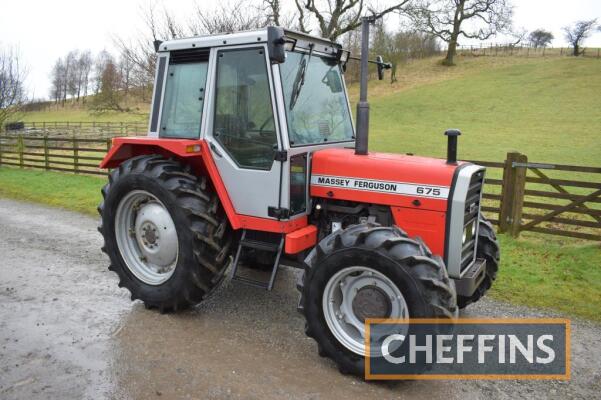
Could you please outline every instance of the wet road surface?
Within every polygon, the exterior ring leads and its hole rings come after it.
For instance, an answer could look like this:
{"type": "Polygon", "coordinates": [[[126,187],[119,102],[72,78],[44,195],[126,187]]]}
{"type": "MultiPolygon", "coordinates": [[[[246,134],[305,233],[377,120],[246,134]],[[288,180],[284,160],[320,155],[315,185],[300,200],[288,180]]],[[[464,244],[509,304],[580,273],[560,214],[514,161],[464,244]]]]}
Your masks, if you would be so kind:
{"type": "MultiPolygon", "coordinates": [[[[296,311],[297,296],[293,270],[283,269],[272,293],[232,282],[209,300],[193,310],[173,315],[162,315],[130,301],[128,291],[117,287],[117,276],[107,270],[108,261],[100,251],[101,239],[96,230],[96,219],[70,212],[0,198],[0,399],[160,399],[190,398],[205,399],[334,399],[347,398],[402,399],[598,398],[601,390],[601,326],[583,321],[572,321],[572,378],[570,382],[548,381],[425,381],[370,383],[339,374],[333,363],[318,356],[314,342],[303,334],[304,321],[296,311]]],[[[555,315],[500,303],[486,299],[466,311],[465,316],[527,317],[555,315]]]]}

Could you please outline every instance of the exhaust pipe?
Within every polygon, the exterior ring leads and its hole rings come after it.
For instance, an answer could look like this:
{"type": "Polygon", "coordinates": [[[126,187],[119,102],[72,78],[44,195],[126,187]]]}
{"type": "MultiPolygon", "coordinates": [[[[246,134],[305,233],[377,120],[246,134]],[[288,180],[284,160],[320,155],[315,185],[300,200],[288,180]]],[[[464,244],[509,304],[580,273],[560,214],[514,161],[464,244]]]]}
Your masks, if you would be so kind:
{"type": "Polygon", "coordinates": [[[447,129],[444,134],[448,137],[447,156],[447,164],[457,164],[457,146],[458,138],[461,134],[460,130],[456,129],[447,129]]]}
{"type": "Polygon", "coordinates": [[[369,113],[369,104],[367,100],[368,70],[369,44],[369,24],[375,22],[375,17],[362,17],[362,38],[361,49],[360,72],[360,97],[357,106],[356,129],[356,133],[355,154],[360,155],[364,155],[368,154],[369,113]]]}

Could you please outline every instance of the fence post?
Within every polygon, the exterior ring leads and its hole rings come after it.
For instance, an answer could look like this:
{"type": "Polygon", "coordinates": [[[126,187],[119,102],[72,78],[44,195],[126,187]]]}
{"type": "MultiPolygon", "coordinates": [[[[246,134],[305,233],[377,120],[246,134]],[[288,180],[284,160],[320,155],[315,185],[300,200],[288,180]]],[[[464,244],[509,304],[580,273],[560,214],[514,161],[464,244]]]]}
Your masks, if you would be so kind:
{"type": "Polygon", "coordinates": [[[23,155],[24,149],[24,145],[23,136],[21,133],[18,137],[18,148],[19,162],[20,168],[24,168],[24,153],[23,155]]]}
{"type": "Polygon", "coordinates": [[[73,136],[73,145],[74,165],[74,170],[76,174],[79,174],[79,165],[78,167],[79,161],[79,156],[78,141],[76,137],[77,136],[73,136]]]}
{"type": "Polygon", "coordinates": [[[2,165],[3,151],[3,144],[2,140],[3,138],[0,133],[0,166],[2,165]]]}
{"type": "MultiPolygon", "coordinates": [[[[513,195],[510,220],[511,220],[511,227],[510,232],[511,236],[516,238],[519,236],[521,225],[524,196],[526,179],[527,169],[526,167],[516,167],[513,174],[514,180],[512,183],[514,188],[513,191],[513,195]]],[[[516,160],[519,163],[528,163],[527,155],[519,154],[516,160]]]]}
{"type": "Polygon", "coordinates": [[[514,163],[527,163],[527,156],[517,152],[509,152],[506,157],[503,175],[503,182],[499,218],[499,232],[508,232],[514,237],[519,237],[522,215],[525,185],[525,181],[527,168],[523,167],[514,167],[514,163]]]}
{"type": "Polygon", "coordinates": [[[49,170],[49,156],[48,139],[48,135],[44,135],[43,141],[44,151],[44,160],[45,170],[49,170]]]}
{"type": "Polygon", "coordinates": [[[514,152],[507,153],[504,165],[503,174],[499,217],[499,232],[503,233],[508,231],[510,226],[510,216],[513,193],[513,188],[511,184],[514,172],[512,164],[520,153],[514,152]]]}

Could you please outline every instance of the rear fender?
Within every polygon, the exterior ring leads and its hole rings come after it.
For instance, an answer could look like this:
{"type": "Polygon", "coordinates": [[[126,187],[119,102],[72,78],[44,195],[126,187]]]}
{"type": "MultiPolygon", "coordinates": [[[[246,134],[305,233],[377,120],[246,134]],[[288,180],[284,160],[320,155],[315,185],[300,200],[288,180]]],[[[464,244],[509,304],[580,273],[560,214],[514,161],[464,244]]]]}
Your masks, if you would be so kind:
{"type": "Polygon", "coordinates": [[[209,144],[204,140],[192,140],[143,137],[122,137],[113,139],[111,148],[101,163],[99,168],[116,168],[126,160],[139,155],[146,155],[159,154],[167,158],[174,158],[192,167],[194,174],[198,176],[206,176],[210,179],[224,209],[231,225],[234,230],[243,228],[278,233],[289,233],[307,226],[308,222],[306,216],[289,220],[280,220],[261,218],[247,215],[237,214],[211,154],[209,144]]]}
{"type": "Polygon", "coordinates": [[[111,148],[100,164],[100,168],[117,168],[120,164],[128,159],[141,155],[159,154],[167,158],[174,158],[191,167],[197,176],[204,175],[209,177],[217,193],[228,218],[233,229],[241,229],[241,222],[238,214],[236,214],[234,208],[211,156],[208,144],[203,140],[172,139],[144,137],[121,137],[113,139],[111,148]]]}

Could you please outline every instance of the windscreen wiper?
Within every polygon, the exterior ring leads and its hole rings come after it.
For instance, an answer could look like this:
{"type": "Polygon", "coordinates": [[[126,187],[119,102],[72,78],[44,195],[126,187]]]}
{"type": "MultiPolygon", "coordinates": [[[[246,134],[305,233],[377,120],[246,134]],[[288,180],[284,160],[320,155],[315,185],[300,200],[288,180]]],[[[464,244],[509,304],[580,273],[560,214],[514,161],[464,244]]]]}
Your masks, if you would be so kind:
{"type": "Polygon", "coordinates": [[[291,110],[293,109],[299,97],[300,93],[305,81],[305,76],[308,65],[311,59],[313,48],[313,44],[309,44],[310,48],[308,58],[305,58],[305,54],[301,60],[299,69],[295,78],[293,85],[293,90],[290,101],[289,108],[291,110]]]}

